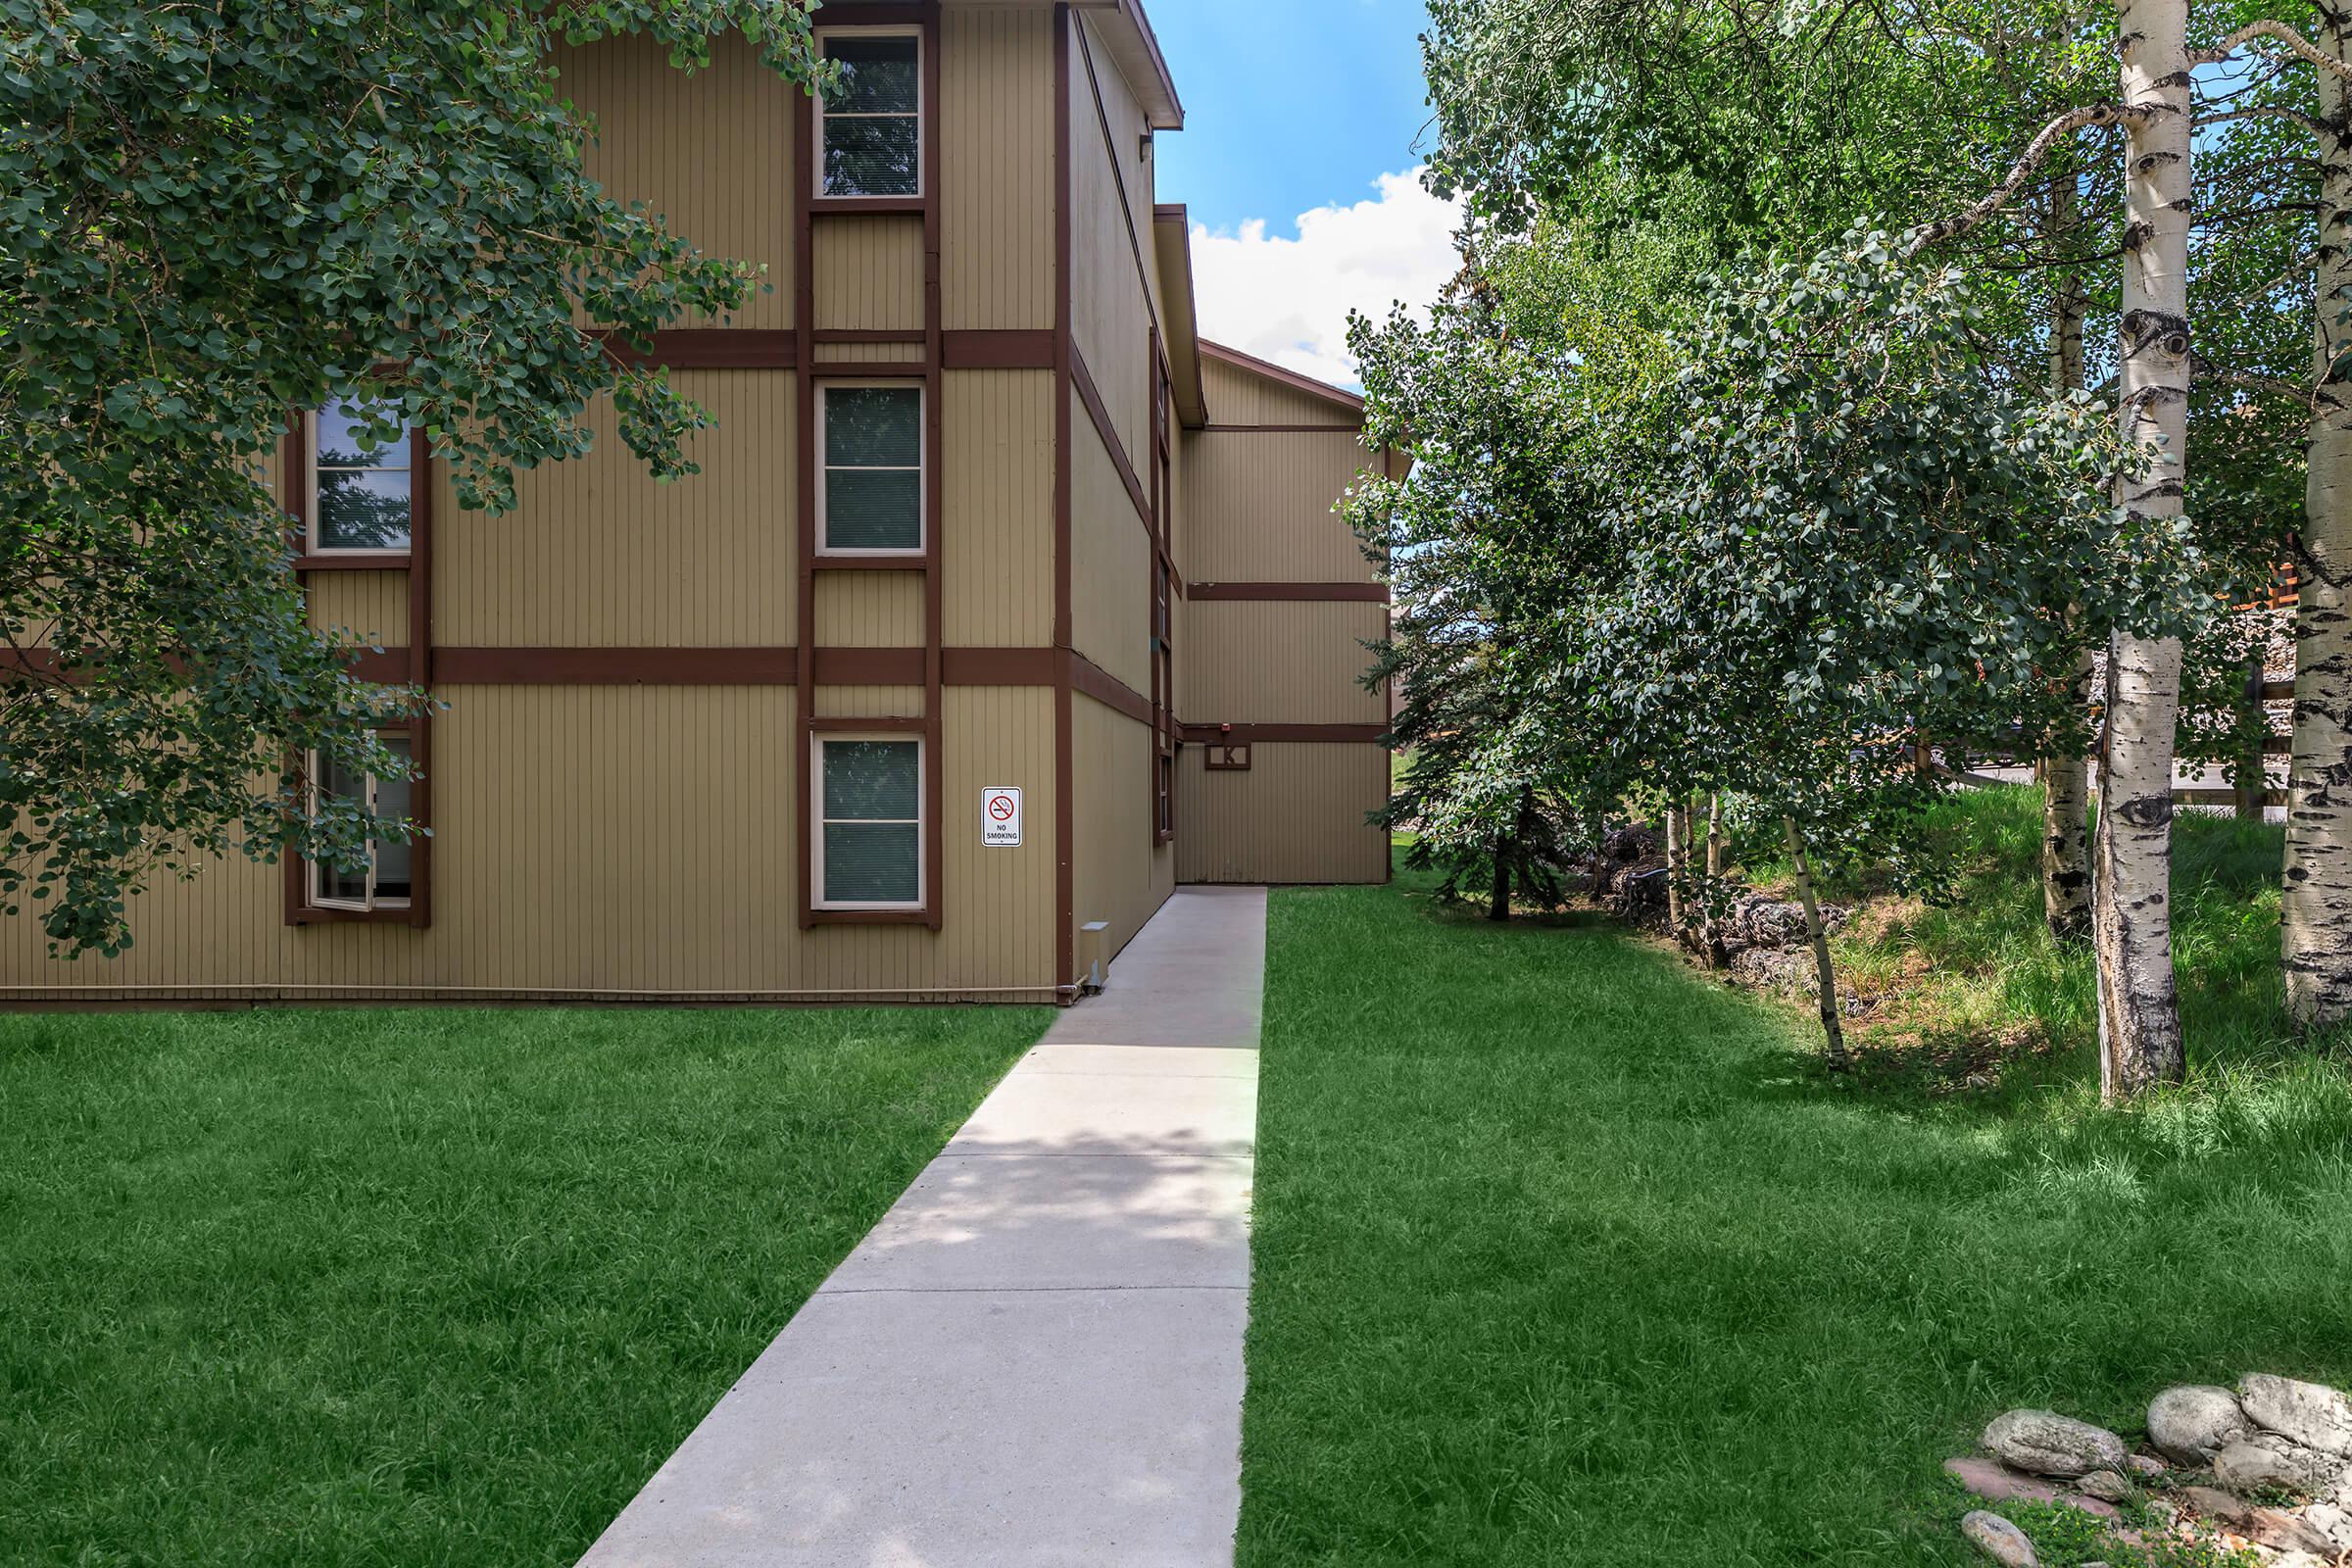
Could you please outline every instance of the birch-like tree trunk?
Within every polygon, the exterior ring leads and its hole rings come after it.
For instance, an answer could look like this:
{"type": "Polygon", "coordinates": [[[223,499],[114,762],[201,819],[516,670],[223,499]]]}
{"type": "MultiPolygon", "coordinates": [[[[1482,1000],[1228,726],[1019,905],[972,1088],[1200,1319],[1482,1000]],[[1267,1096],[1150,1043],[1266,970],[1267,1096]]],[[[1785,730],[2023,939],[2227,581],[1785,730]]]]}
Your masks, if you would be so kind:
{"type": "MultiPolygon", "coordinates": [[[[2044,801],[2041,867],[2046,925],[2054,939],[2069,943],[2078,941],[2089,930],[2091,898],[2088,854],[2088,760],[2070,746],[2064,753],[2050,748],[2041,764],[2044,801]]],[[[2086,309],[2082,279],[2064,271],[2052,273],[2051,376],[2053,395],[2064,397],[2083,386],[2083,325],[2086,309]]],[[[2071,173],[2052,185],[2049,229],[2052,244],[2068,246],[2080,222],[2078,191],[2071,173]]],[[[2071,710],[2080,714],[2087,704],[2094,662],[2085,650],[2065,673],[2071,710]]]]}
{"type": "MultiPolygon", "coordinates": [[[[2172,786],[2181,661],[2180,641],[2119,632],[2110,639],[2097,821],[2093,841],[2093,937],[2097,973],[2102,1094],[2112,1102],[2182,1074],[2184,1060],[2170,940],[2172,786]]],[[[2121,0],[2119,46],[2126,131],[2126,230],[2120,345],[2123,431],[2144,460],[2122,479],[2120,502],[2138,517],[2167,518],[2181,514],[2190,340],[2187,317],[2188,231],[2192,206],[2190,84],[2186,0],[2121,0]]]]}
{"type": "Polygon", "coordinates": [[[1783,817],[1795,885],[1805,916],[1816,970],[1820,1016],[1825,1030],[1829,1067],[1842,1072],[1851,1064],[1844,1041],[1833,963],[1801,831],[1792,817],[1783,817]]]}
{"type": "Polygon", "coordinates": [[[1722,824],[1722,797],[1720,791],[1709,795],[1706,834],[1704,844],[1704,865],[1709,894],[1708,911],[1704,924],[1705,947],[1710,965],[1718,970],[1727,967],[1729,959],[1720,921],[1713,912],[1719,899],[1725,869],[1726,842],[1722,824]]]}
{"type": "MultiPolygon", "coordinates": [[[[2352,83],[2325,68],[2316,72],[2321,122],[2314,410],[2309,434],[2306,507],[2298,560],[2297,651],[2282,906],[2282,959],[2289,1013],[2306,1028],[2330,1026],[2352,1015],[2352,372],[2341,363],[2352,350],[2352,328],[2341,318],[2352,297],[2352,239],[2343,226],[2352,219],[2352,83]]],[[[2352,54],[2352,21],[2338,5],[2323,4],[2315,43],[2339,61],[2352,54]]]]}
{"type": "Polygon", "coordinates": [[[1684,807],[1678,803],[1668,807],[1665,813],[1665,851],[1667,861],[1667,893],[1669,932],[1677,942],[1682,941],[1685,925],[1684,880],[1688,870],[1688,813],[1684,807]]]}

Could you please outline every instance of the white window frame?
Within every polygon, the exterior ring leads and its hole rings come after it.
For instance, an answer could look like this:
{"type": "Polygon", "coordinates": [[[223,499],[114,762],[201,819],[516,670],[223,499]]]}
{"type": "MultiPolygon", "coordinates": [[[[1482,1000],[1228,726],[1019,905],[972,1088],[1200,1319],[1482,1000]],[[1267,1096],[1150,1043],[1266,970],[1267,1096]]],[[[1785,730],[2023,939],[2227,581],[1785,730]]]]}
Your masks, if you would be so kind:
{"type": "Polygon", "coordinates": [[[423,480],[414,430],[403,436],[407,461],[399,470],[408,473],[410,485],[408,540],[397,546],[367,546],[327,545],[321,540],[318,499],[319,454],[318,429],[319,410],[312,409],[303,412],[305,485],[303,496],[304,546],[306,554],[398,558],[411,556],[415,546],[417,487],[423,480]]]}
{"type": "MultiPolygon", "coordinates": [[[[821,556],[850,556],[917,559],[927,556],[930,519],[928,470],[932,456],[929,449],[928,389],[923,379],[905,376],[824,380],[816,383],[815,460],[816,469],[816,553],[821,556]],[[830,391],[837,389],[867,389],[871,388],[911,391],[915,394],[917,448],[916,475],[917,542],[912,548],[834,547],[829,541],[828,495],[827,475],[831,470],[827,425],[830,391]]],[[[902,469],[868,469],[863,471],[906,471],[902,469]]]]}
{"type": "MultiPolygon", "coordinates": [[[[357,912],[411,908],[413,898],[378,898],[375,891],[377,873],[376,839],[369,837],[367,860],[367,893],[362,900],[334,897],[322,892],[326,875],[332,870],[331,863],[314,858],[306,860],[305,890],[310,907],[357,912]]],[[[318,815],[324,760],[317,750],[306,753],[309,810],[314,818],[318,815]]],[[[376,812],[379,779],[372,773],[366,775],[366,808],[371,816],[376,812]]],[[[413,746],[406,734],[396,737],[413,746]]]]}
{"type": "MultiPolygon", "coordinates": [[[[918,912],[928,907],[930,867],[928,863],[928,747],[919,731],[842,730],[821,732],[811,737],[809,840],[811,907],[824,912],[918,912]],[[916,897],[910,902],[835,901],[824,898],[824,831],[827,821],[824,803],[824,746],[832,742],[857,743],[865,742],[911,743],[915,748],[915,814],[916,897]]],[[[903,822],[910,819],[858,818],[842,820],[903,822]]]]}
{"type": "Polygon", "coordinates": [[[915,44],[916,122],[915,185],[910,193],[838,195],[827,192],[825,173],[825,127],[828,118],[858,119],[903,119],[899,114],[879,115],[846,112],[835,117],[829,114],[821,92],[812,93],[811,194],[816,202],[908,202],[928,199],[925,183],[931,114],[927,93],[927,43],[921,24],[842,25],[815,29],[815,45],[821,60],[827,39],[860,37],[911,37],[915,44]]]}

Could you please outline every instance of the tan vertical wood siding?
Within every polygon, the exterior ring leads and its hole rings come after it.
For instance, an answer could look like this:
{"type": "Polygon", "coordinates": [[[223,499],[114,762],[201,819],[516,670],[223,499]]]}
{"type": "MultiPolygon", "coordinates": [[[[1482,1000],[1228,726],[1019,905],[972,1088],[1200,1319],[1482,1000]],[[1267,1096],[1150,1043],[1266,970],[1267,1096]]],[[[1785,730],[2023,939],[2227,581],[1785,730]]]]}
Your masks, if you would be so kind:
{"type": "Polygon", "coordinates": [[[311,625],[325,631],[348,631],[359,644],[378,646],[405,646],[409,640],[409,601],[405,570],[341,570],[310,573],[305,582],[305,596],[311,625]]]}
{"type": "Polygon", "coordinates": [[[1179,457],[1185,506],[1179,560],[1190,581],[1371,582],[1376,574],[1357,538],[1333,508],[1372,460],[1353,433],[1198,432],[1185,435],[1179,457]]]}
{"type": "Polygon", "coordinates": [[[1150,813],[1152,752],[1149,728],[1082,695],[1073,701],[1075,781],[1080,807],[1075,818],[1076,883],[1075,920],[1081,925],[1098,919],[1110,923],[1102,953],[1110,955],[1123,948],[1167,896],[1168,886],[1159,875],[1150,813]]]}
{"type": "Polygon", "coordinates": [[[1154,269],[1139,266],[1137,243],[1151,256],[1149,219],[1152,186],[1149,166],[1137,163],[1136,144],[1144,123],[1098,44],[1095,58],[1110,119],[1107,141],[1083,61],[1074,61],[1072,74],[1072,209],[1073,337],[1134,468],[1143,473],[1149,426],[1149,353],[1152,315],[1150,292],[1154,269]],[[1127,183],[1127,201],[1145,207],[1144,225],[1131,231],[1132,210],[1121,199],[1120,180],[1127,183]]]}
{"type": "Polygon", "coordinates": [[[1191,606],[1183,657],[1187,671],[1184,717],[1190,723],[1378,723],[1386,718],[1384,698],[1359,684],[1373,658],[1361,643],[1382,637],[1386,626],[1386,606],[1360,603],[1278,603],[1208,601],[1191,606]]]}
{"type": "MultiPolygon", "coordinates": [[[[913,330],[923,326],[923,225],[920,217],[818,215],[813,221],[814,326],[818,330],[913,330]]],[[[829,358],[821,345],[818,358],[829,358]]]]}
{"type": "Polygon", "coordinates": [[[1047,328],[1054,322],[1054,90],[1052,14],[1047,10],[1021,12],[952,8],[944,15],[941,103],[943,312],[948,330],[1047,328]]]}
{"type": "Polygon", "coordinates": [[[710,68],[692,75],[670,67],[665,49],[647,37],[615,38],[558,53],[559,90],[595,119],[601,134],[586,158],[588,172],[618,201],[644,200],[704,253],[765,267],[769,291],[754,293],[743,310],[724,322],[697,316],[679,325],[788,328],[792,323],[791,172],[795,156],[793,120],[803,93],[761,66],[752,48],[736,35],[713,40],[710,68]]]}
{"type": "Polygon", "coordinates": [[[1073,647],[1137,693],[1150,691],[1150,647],[1151,539],[1096,432],[1082,418],[1074,422],[1072,533],[1071,537],[1073,647]]]}
{"type": "Polygon", "coordinates": [[[923,643],[924,586],[919,573],[891,571],[826,571],[816,573],[814,605],[815,640],[817,647],[908,647],[923,643]]]}
{"type": "Polygon", "coordinates": [[[671,482],[655,482],[618,439],[610,403],[599,403],[588,414],[596,445],[590,456],[518,475],[518,509],[501,517],[460,512],[445,475],[435,491],[436,641],[452,646],[782,646],[796,641],[793,376],[768,370],[672,371],[672,383],[715,416],[718,425],[691,437],[686,450],[704,471],[671,482]]]}
{"type": "Polygon", "coordinates": [[[1298,390],[1280,381],[1203,353],[1201,362],[1204,399],[1210,423],[1222,425],[1357,424],[1361,415],[1348,403],[1298,390]]]}
{"type": "Polygon", "coordinates": [[[944,377],[942,552],[944,564],[943,636],[947,646],[1044,647],[1053,641],[1053,374],[1049,371],[949,371],[944,377]]]}
{"type": "Polygon", "coordinates": [[[1364,813],[1385,800],[1389,753],[1370,744],[1254,743],[1250,772],[1210,772],[1203,767],[1204,749],[1187,746],[1180,760],[1182,771],[1177,790],[1179,876],[1188,883],[1377,883],[1388,877],[1386,833],[1363,822],[1364,813]]]}
{"type": "Polygon", "coordinates": [[[1049,989],[1054,983],[1052,697],[1044,688],[955,688],[944,695],[946,928],[836,927],[802,933],[798,923],[792,749],[798,742],[789,687],[470,687],[438,722],[435,926],[281,924],[281,873],[237,859],[212,866],[190,883],[168,883],[133,905],[136,946],[120,959],[49,960],[34,921],[0,922],[0,996],[41,987],[49,999],[120,1000],[158,993],[107,989],[144,986],[184,998],[313,995],[309,989],[542,993],[715,993],[1049,989]],[[1027,844],[1017,851],[980,849],[980,791],[1004,783],[1027,788],[1027,844]]]}
{"type": "Polygon", "coordinates": [[[878,686],[832,684],[814,687],[813,711],[819,718],[922,717],[925,711],[925,691],[921,686],[878,686]]]}

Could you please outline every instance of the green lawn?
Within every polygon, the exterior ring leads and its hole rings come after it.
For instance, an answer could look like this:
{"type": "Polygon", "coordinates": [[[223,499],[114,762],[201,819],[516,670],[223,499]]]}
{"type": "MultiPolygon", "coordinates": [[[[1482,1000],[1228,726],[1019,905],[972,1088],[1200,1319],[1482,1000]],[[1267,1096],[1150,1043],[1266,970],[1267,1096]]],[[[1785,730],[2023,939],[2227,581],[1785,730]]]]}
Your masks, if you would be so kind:
{"type": "Polygon", "coordinates": [[[85,1565],[569,1564],[889,1204],[1047,1022],[1043,1008],[799,1011],[353,1010],[0,1017],[0,1562],[85,1565]]]}
{"type": "MultiPolygon", "coordinates": [[[[2130,1114],[2100,1113],[2086,1085],[2090,1058],[2063,1026],[2051,1054],[1991,1092],[1932,1092],[1911,1072],[1836,1082],[1818,1069],[1817,1027],[1788,1005],[1725,991],[1664,950],[1586,917],[1500,927],[1436,906],[1426,879],[1401,876],[1394,887],[1281,892],[1272,902],[1241,1546],[1244,1568],[1429,1565],[1722,1568],[1968,1563],[1952,1526],[1964,1506],[1937,1472],[1995,1412],[2036,1403],[2132,1429],[2158,1387],[2261,1368],[2352,1382],[2345,1307],[2352,1271],[2352,1086],[2341,1066],[2269,1051],[2243,1014],[2192,997],[2198,1084],[2130,1114]]],[[[2246,988],[2250,959],[2192,952],[2190,982],[2246,988]]],[[[1956,942],[1978,928],[1963,913],[1939,927],[1956,942]]],[[[2206,894],[2260,905],[2261,890],[2206,894]]]]}

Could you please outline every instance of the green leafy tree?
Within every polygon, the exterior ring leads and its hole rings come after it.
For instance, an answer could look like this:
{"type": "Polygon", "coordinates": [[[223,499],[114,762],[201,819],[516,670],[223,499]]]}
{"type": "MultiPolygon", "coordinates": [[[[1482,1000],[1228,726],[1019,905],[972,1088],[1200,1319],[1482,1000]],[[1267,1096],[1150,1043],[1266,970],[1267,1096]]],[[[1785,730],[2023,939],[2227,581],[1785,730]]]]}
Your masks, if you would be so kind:
{"type": "Polygon", "coordinates": [[[292,411],[342,399],[370,406],[385,426],[422,426],[463,506],[498,512],[513,504],[514,471],[585,453],[587,405],[611,397],[623,442],[661,477],[692,472],[680,443],[708,418],[653,370],[621,368],[606,342],[641,346],[686,312],[728,313],[758,284],[753,270],[700,254],[657,214],[614,202],[582,170],[593,128],[564,95],[550,56],[560,42],[645,33],[691,70],[719,32],[740,32],[787,81],[817,78],[808,4],[790,0],[561,0],[546,6],[219,0],[211,4],[0,2],[0,631],[11,659],[0,693],[0,901],[34,904],[57,949],[118,951],[130,940],[125,902],[152,876],[231,853],[354,860],[368,836],[405,836],[413,825],[312,808],[309,778],[280,764],[311,752],[343,772],[402,773],[370,727],[423,710],[422,694],[362,686],[345,671],[350,651],[305,626],[279,514],[258,473],[292,411]]]}

